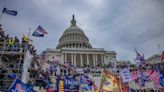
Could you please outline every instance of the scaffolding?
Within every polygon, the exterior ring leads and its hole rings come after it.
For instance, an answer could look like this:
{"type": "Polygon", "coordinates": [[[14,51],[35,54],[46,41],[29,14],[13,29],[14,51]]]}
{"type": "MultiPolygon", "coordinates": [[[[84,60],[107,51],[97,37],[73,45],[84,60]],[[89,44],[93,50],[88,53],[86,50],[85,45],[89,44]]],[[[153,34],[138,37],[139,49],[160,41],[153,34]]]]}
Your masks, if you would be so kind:
{"type": "Polygon", "coordinates": [[[14,73],[19,78],[21,78],[22,71],[23,65],[24,52],[22,50],[18,51],[12,51],[8,50],[7,42],[6,39],[5,39],[1,37],[0,40],[0,70],[1,68],[0,77],[0,91],[4,91],[3,92],[7,90],[12,83],[14,79],[15,78],[10,78],[10,74],[14,73]]]}

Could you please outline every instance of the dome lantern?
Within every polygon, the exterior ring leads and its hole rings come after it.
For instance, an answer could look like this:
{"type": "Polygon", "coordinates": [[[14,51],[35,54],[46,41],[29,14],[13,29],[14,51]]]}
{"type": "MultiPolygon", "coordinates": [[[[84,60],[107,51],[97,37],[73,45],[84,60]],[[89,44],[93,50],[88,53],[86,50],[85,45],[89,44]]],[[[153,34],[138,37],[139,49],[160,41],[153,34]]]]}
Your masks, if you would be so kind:
{"type": "Polygon", "coordinates": [[[74,14],[72,15],[71,26],[76,26],[76,21],[74,17],[74,14]]]}

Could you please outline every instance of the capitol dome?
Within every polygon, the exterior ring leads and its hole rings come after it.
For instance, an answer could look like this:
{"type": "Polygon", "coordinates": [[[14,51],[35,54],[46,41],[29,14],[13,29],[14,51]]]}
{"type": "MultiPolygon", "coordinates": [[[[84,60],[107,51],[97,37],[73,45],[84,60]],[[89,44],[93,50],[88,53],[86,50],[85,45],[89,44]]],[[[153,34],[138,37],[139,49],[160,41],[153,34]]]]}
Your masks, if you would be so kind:
{"type": "Polygon", "coordinates": [[[57,47],[55,48],[59,49],[64,47],[65,48],[92,48],[91,43],[90,45],[89,40],[88,38],[83,31],[83,30],[78,27],[77,28],[75,17],[74,19],[74,15],[73,14],[71,22],[71,26],[66,29],[63,34],[59,40],[59,43],[57,47]]]}

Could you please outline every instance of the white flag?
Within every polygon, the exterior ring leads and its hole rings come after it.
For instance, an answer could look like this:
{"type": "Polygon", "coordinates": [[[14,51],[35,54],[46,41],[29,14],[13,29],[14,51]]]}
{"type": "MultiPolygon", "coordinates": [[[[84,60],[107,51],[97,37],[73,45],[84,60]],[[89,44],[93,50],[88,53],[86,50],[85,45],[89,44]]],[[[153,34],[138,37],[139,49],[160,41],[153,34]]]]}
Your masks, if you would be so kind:
{"type": "Polygon", "coordinates": [[[123,82],[127,82],[132,81],[132,78],[130,74],[130,70],[127,68],[123,69],[120,69],[120,75],[122,79],[123,82]]]}
{"type": "Polygon", "coordinates": [[[22,82],[27,83],[27,81],[29,77],[29,76],[28,68],[30,68],[30,64],[32,60],[33,56],[29,51],[28,49],[26,52],[25,58],[24,56],[23,69],[22,78],[22,82]]]}

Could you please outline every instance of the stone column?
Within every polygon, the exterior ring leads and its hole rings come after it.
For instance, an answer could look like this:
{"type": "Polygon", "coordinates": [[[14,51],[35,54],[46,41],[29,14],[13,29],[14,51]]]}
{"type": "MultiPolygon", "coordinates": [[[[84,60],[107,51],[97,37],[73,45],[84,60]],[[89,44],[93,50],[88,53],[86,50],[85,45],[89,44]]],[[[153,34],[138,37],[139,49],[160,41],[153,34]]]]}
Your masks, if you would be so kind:
{"type": "Polygon", "coordinates": [[[86,54],[87,56],[87,67],[89,64],[89,59],[88,54],[86,54]]]}
{"type": "Polygon", "coordinates": [[[106,65],[107,64],[106,60],[105,55],[103,55],[104,57],[103,56],[104,60],[104,64],[106,65]]]}
{"type": "Polygon", "coordinates": [[[63,52],[64,56],[64,62],[63,63],[67,60],[65,59],[66,57],[65,52],[64,54],[63,52]]]}
{"type": "Polygon", "coordinates": [[[67,60],[67,54],[65,52],[65,61],[64,61],[66,64],[67,60]]]}
{"type": "Polygon", "coordinates": [[[71,65],[74,65],[73,58],[73,53],[71,53],[71,65]]]}
{"type": "Polygon", "coordinates": [[[80,59],[81,67],[83,67],[82,55],[81,53],[80,55],[80,59]]]}
{"type": "Polygon", "coordinates": [[[97,54],[95,54],[95,64],[97,65],[98,64],[97,59],[97,54]]]}
{"type": "Polygon", "coordinates": [[[96,62],[95,61],[95,54],[93,54],[93,65],[94,67],[96,62]]]}
{"type": "Polygon", "coordinates": [[[104,65],[103,54],[101,56],[101,61],[102,65],[104,65]]]}
{"type": "Polygon", "coordinates": [[[62,65],[64,62],[64,55],[65,54],[61,53],[61,60],[60,58],[62,65]]]}
{"type": "Polygon", "coordinates": [[[76,68],[76,54],[74,54],[74,65],[76,68]]]}

